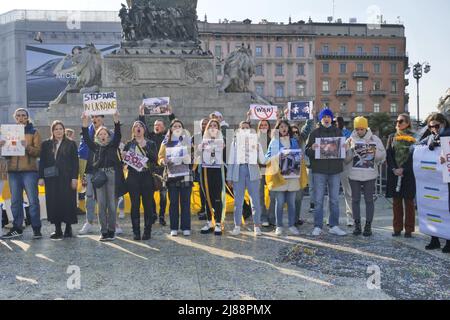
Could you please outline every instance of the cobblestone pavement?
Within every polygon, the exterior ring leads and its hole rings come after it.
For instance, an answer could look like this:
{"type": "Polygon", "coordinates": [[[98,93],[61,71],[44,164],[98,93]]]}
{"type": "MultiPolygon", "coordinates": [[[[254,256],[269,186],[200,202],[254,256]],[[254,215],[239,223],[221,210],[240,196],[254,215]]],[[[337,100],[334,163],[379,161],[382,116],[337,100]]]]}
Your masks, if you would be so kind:
{"type": "MultiPolygon", "coordinates": [[[[227,217],[226,233],[223,237],[205,236],[198,234],[202,224],[193,216],[193,234],[190,238],[170,237],[168,227],[155,226],[151,242],[132,242],[129,217],[120,223],[126,233],[112,243],[99,243],[97,234],[56,242],[47,238],[54,228],[44,223],[43,240],[31,240],[31,230],[27,229],[23,239],[12,241],[0,241],[0,299],[191,299],[198,300],[221,299],[274,299],[278,300],[289,299],[450,299],[450,255],[445,255],[440,251],[426,252],[424,248],[430,238],[416,233],[413,239],[391,238],[391,205],[384,199],[379,199],[376,204],[376,219],[374,223],[374,236],[369,239],[350,235],[339,238],[326,234],[318,238],[308,236],[312,230],[312,214],[303,214],[308,222],[300,228],[300,237],[276,237],[271,229],[267,229],[263,237],[256,239],[251,232],[245,230],[239,238],[228,235],[232,228],[231,216],[227,217]],[[368,288],[373,276],[372,270],[380,270],[381,289],[368,288]],[[72,288],[73,270],[80,270],[80,288],[72,288]]],[[[81,228],[81,223],[74,230],[81,228]]]]}

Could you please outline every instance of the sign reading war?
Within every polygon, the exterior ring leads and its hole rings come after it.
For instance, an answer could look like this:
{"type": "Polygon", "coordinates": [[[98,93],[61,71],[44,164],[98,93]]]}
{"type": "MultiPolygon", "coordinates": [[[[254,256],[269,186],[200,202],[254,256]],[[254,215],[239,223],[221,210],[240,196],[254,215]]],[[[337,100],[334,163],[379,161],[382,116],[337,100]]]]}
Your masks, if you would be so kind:
{"type": "Polygon", "coordinates": [[[254,104],[250,106],[251,114],[251,120],[277,120],[277,115],[278,107],[276,106],[272,106],[256,105],[254,104]]]}
{"type": "Polygon", "coordinates": [[[83,101],[84,111],[88,116],[109,115],[116,114],[118,106],[117,100],[117,96],[116,92],[109,92],[107,93],[91,93],[83,95],[83,101]]]}

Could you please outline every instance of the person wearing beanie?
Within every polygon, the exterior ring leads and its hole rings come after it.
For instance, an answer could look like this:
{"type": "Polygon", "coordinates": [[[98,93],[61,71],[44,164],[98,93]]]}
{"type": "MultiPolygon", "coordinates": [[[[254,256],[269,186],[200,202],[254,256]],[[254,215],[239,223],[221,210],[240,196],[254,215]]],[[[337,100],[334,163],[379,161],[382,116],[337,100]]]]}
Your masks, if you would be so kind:
{"type": "Polygon", "coordinates": [[[313,176],[313,183],[315,188],[314,192],[315,196],[315,216],[314,220],[315,227],[312,233],[313,237],[321,235],[323,227],[323,220],[324,212],[323,212],[325,193],[328,185],[329,196],[330,202],[329,206],[330,210],[330,218],[329,222],[330,228],[329,233],[343,237],[347,233],[339,228],[339,201],[340,175],[343,171],[343,159],[316,159],[315,151],[319,146],[316,142],[316,138],[334,138],[343,137],[342,131],[338,128],[332,125],[333,117],[333,113],[330,109],[326,108],[320,112],[319,117],[320,122],[319,127],[312,132],[308,139],[305,151],[310,160],[310,164],[313,176]]]}
{"type": "Polygon", "coordinates": [[[363,117],[357,117],[354,121],[354,130],[351,136],[346,142],[348,149],[345,163],[348,168],[352,199],[352,209],[355,226],[353,234],[356,236],[362,235],[360,207],[361,194],[364,190],[364,195],[366,210],[366,222],[363,235],[366,237],[372,236],[372,225],[374,214],[374,199],[376,180],[378,177],[378,165],[384,162],[386,158],[386,151],[381,140],[373,134],[368,124],[368,120],[363,117]]]}

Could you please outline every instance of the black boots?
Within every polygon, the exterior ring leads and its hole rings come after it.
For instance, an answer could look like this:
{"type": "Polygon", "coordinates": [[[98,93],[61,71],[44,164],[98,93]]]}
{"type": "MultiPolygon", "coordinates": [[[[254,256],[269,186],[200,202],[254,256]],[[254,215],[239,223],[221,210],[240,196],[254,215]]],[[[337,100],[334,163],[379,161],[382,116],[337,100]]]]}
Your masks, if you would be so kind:
{"type": "Polygon", "coordinates": [[[440,243],[439,238],[435,237],[433,237],[432,236],[431,241],[425,248],[427,250],[434,250],[442,248],[440,243]]]}
{"type": "Polygon", "coordinates": [[[366,223],[363,234],[364,237],[368,237],[372,236],[372,231],[371,224],[373,223],[365,221],[367,222],[366,223]]]}
{"type": "Polygon", "coordinates": [[[64,238],[72,238],[73,236],[72,228],[71,225],[67,224],[66,225],[66,226],[64,234],[64,238]]]}
{"type": "Polygon", "coordinates": [[[442,252],[445,253],[450,253],[450,240],[447,240],[446,243],[445,247],[442,249],[442,252]]]}
{"type": "Polygon", "coordinates": [[[361,221],[359,220],[355,220],[355,224],[353,234],[354,236],[358,236],[362,234],[361,223],[361,221]]]}
{"type": "Polygon", "coordinates": [[[142,240],[145,241],[149,240],[151,239],[151,235],[152,229],[150,228],[148,228],[144,230],[144,235],[143,233],[142,240]]]}

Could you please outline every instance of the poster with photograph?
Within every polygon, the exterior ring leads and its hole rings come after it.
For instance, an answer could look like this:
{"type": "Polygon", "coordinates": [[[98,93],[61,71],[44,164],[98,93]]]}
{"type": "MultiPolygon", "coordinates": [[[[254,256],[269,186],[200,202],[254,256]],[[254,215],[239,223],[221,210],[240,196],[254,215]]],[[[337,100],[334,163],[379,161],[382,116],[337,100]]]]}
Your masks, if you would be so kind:
{"type": "Polygon", "coordinates": [[[171,114],[171,111],[169,106],[170,104],[170,98],[168,97],[163,97],[161,98],[151,98],[145,99],[144,98],[143,103],[145,106],[145,115],[156,116],[167,116],[171,114]]]}
{"type": "Polygon", "coordinates": [[[236,137],[237,164],[258,164],[258,138],[257,134],[249,133],[239,133],[236,137]]]}
{"type": "Polygon", "coordinates": [[[442,154],[446,161],[442,168],[443,180],[443,182],[448,183],[450,183],[450,137],[441,137],[441,142],[442,154]]]}
{"type": "Polygon", "coordinates": [[[88,116],[111,115],[115,114],[118,109],[117,96],[116,92],[106,92],[104,93],[93,93],[83,94],[83,101],[84,111],[88,116]]]}
{"type": "Polygon", "coordinates": [[[367,169],[371,169],[371,170],[375,168],[375,157],[377,148],[376,144],[370,144],[362,142],[356,142],[354,149],[355,150],[353,160],[353,169],[359,169],[363,170],[367,169]]]}
{"type": "Polygon", "coordinates": [[[201,144],[202,154],[202,167],[207,168],[220,168],[224,163],[223,159],[224,145],[224,140],[216,139],[204,139],[201,144]]]}
{"type": "Polygon", "coordinates": [[[302,150],[298,149],[283,149],[280,154],[280,159],[279,163],[282,176],[286,179],[296,179],[300,178],[301,174],[301,164],[303,156],[302,150]]]}
{"type": "Polygon", "coordinates": [[[266,120],[277,120],[277,114],[278,108],[277,106],[273,106],[261,105],[251,104],[250,107],[251,115],[250,119],[253,120],[259,120],[257,121],[266,120]]]}
{"type": "Polygon", "coordinates": [[[312,119],[313,119],[313,101],[299,101],[297,102],[289,102],[288,105],[288,120],[295,121],[306,121],[312,119]]]}
{"type": "Polygon", "coordinates": [[[315,150],[315,158],[319,160],[330,160],[345,159],[345,137],[331,137],[329,138],[316,138],[316,143],[319,147],[315,150]]]}
{"type": "Polygon", "coordinates": [[[191,163],[191,157],[186,146],[179,146],[177,147],[171,147],[166,149],[166,158],[165,160],[167,165],[168,173],[168,177],[171,178],[189,176],[190,170],[189,166],[191,163]]]}
{"type": "Polygon", "coordinates": [[[130,150],[126,154],[123,160],[125,164],[126,164],[134,169],[139,172],[142,172],[145,166],[148,161],[148,158],[139,154],[136,153],[130,150]]]}
{"type": "Polygon", "coordinates": [[[25,156],[25,147],[21,144],[25,139],[25,127],[22,125],[1,125],[0,129],[1,131],[1,136],[0,140],[5,141],[5,145],[1,149],[1,156],[25,156]]]}

